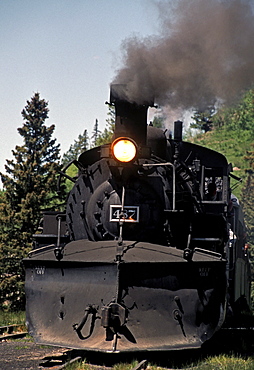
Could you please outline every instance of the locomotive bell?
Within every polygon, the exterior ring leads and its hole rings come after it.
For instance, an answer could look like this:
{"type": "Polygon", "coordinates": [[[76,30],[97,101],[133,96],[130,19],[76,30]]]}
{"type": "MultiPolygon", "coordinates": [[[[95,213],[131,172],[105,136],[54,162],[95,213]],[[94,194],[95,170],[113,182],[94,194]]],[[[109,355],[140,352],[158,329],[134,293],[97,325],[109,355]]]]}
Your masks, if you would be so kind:
{"type": "Polygon", "coordinates": [[[129,137],[137,143],[137,145],[146,145],[147,137],[147,111],[149,106],[154,106],[153,102],[144,102],[144,104],[137,104],[128,100],[126,92],[126,85],[122,84],[112,84],[110,92],[110,104],[115,105],[115,126],[114,139],[121,137],[129,137]]]}

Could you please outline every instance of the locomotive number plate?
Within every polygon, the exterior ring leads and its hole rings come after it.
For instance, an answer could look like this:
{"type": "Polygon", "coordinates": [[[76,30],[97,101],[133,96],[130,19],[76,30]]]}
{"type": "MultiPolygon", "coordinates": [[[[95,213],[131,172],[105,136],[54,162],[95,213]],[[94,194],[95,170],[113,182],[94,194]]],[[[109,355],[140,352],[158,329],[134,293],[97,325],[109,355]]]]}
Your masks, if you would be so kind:
{"type": "MultiPolygon", "coordinates": [[[[139,222],[139,206],[125,206],[123,212],[123,216],[121,219],[122,221],[127,222],[135,222],[135,223],[139,222]]],[[[110,205],[110,221],[113,222],[119,222],[121,213],[121,205],[110,205]]]]}

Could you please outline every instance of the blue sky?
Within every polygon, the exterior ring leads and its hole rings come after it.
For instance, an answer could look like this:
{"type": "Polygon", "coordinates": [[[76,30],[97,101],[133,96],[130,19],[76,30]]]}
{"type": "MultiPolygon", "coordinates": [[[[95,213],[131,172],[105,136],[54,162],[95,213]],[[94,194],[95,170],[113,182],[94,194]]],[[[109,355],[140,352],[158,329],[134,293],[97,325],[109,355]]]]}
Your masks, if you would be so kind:
{"type": "Polygon", "coordinates": [[[209,105],[221,102],[228,107],[241,96],[239,95],[254,85],[254,51],[253,47],[254,29],[254,13],[252,0],[77,0],[0,0],[0,129],[1,135],[0,158],[0,172],[3,172],[6,159],[13,159],[12,151],[16,145],[23,145],[22,138],[16,130],[23,125],[21,112],[35,92],[39,92],[41,97],[49,102],[49,119],[45,122],[48,126],[54,123],[56,128],[54,134],[61,146],[61,153],[66,152],[75,139],[87,129],[90,137],[97,118],[100,131],[105,128],[108,109],[105,103],[109,98],[109,86],[117,74],[117,70],[123,67],[124,75],[118,74],[118,81],[127,81],[129,90],[136,99],[137,93],[143,98],[148,90],[167,116],[166,127],[170,128],[175,119],[183,119],[186,128],[191,121],[192,109],[203,109],[209,105]],[[128,58],[122,64],[123,49],[128,58]]]}
{"type": "Polygon", "coordinates": [[[96,117],[99,121],[100,129],[103,130],[108,109],[104,102],[109,99],[109,86],[115,74],[116,69],[121,66],[121,43],[127,38],[136,35],[141,38],[158,33],[158,13],[155,3],[151,0],[6,0],[0,0],[0,46],[1,50],[0,59],[0,126],[1,130],[0,171],[4,171],[4,165],[7,159],[14,159],[11,151],[17,145],[23,145],[22,139],[16,130],[23,125],[21,111],[35,92],[39,92],[41,97],[49,102],[49,118],[46,122],[47,125],[56,124],[55,136],[61,145],[61,152],[64,153],[78,136],[86,128],[91,136],[96,117]]]}

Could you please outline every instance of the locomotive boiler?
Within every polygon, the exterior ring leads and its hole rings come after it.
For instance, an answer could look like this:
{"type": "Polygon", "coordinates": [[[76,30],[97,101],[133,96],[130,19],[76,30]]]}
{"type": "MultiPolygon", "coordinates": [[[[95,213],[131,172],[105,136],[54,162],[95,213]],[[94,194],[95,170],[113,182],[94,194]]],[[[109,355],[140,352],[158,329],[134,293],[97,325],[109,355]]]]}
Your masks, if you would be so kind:
{"type": "Polygon", "coordinates": [[[154,102],[146,102],[140,105],[126,100],[123,85],[111,85],[110,104],[115,107],[115,132],[111,143],[84,152],[73,163],[77,166],[78,175],[66,203],[66,212],[49,212],[44,214],[43,233],[35,235],[34,248],[24,262],[26,273],[27,320],[29,331],[37,343],[104,352],[154,351],[198,348],[221,328],[229,312],[231,317],[237,315],[235,307],[242,298],[249,304],[250,282],[248,257],[245,248],[245,231],[240,205],[230,190],[230,173],[233,169],[222,154],[182,140],[182,121],[175,122],[174,139],[160,129],[147,125],[147,110],[154,102]]]}

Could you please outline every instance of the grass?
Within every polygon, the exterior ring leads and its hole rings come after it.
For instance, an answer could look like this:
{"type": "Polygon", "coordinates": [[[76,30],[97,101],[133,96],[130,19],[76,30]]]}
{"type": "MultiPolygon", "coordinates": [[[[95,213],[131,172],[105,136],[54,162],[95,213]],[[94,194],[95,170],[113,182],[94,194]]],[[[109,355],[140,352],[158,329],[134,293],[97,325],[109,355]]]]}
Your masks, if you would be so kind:
{"type": "Polygon", "coordinates": [[[196,369],[201,370],[253,370],[254,368],[254,358],[250,357],[246,359],[241,357],[237,357],[225,355],[219,355],[221,356],[210,357],[208,358],[203,362],[197,365],[196,369]]]}
{"type": "Polygon", "coordinates": [[[0,310],[0,326],[10,325],[17,324],[25,324],[25,312],[23,311],[15,312],[11,312],[7,310],[0,310]]]}
{"type": "MultiPolygon", "coordinates": [[[[188,365],[180,367],[182,369],[191,370],[254,370],[254,358],[252,357],[245,358],[236,356],[222,355],[218,355],[220,356],[209,357],[197,363],[188,364],[188,365]]],[[[74,363],[66,367],[66,370],[90,370],[93,368],[85,362],[79,363],[74,363]]],[[[137,366],[138,362],[134,362],[129,364],[120,363],[113,366],[113,370],[128,370],[132,369],[137,366]]],[[[159,367],[155,365],[148,364],[147,370],[162,370],[167,368],[159,367]]],[[[179,367],[174,367],[174,369],[178,369],[179,367]]],[[[172,367],[168,366],[172,369],[172,367]]]]}
{"type": "MultiPolygon", "coordinates": [[[[253,142],[253,131],[235,131],[225,128],[212,131],[205,134],[200,134],[187,140],[196,144],[204,146],[219,152],[226,156],[229,163],[232,163],[233,168],[234,167],[238,169],[233,173],[239,177],[245,179],[246,175],[244,170],[249,167],[249,161],[244,158],[247,154],[247,150],[254,150],[251,146],[253,142]]],[[[241,190],[244,184],[244,181],[238,184],[238,187],[234,190],[234,194],[239,198],[241,197],[241,190]]],[[[232,180],[232,185],[237,182],[234,180],[232,180]]]]}
{"type": "MultiPolygon", "coordinates": [[[[190,363],[186,365],[181,367],[182,369],[195,370],[254,370],[254,355],[249,357],[244,357],[233,355],[225,355],[221,354],[221,355],[211,357],[207,357],[207,358],[194,363],[190,363]]],[[[0,326],[10,325],[15,324],[25,324],[25,311],[15,312],[10,312],[6,310],[0,310],[0,326]]],[[[71,364],[65,368],[67,370],[92,370],[91,366],[85,361],[71,364]]],[[[134,368],[138,363],[136,360],[131,363],[118,363],[114,365],[113,370],[130,370],[134,368]]],[[[148,364],[147,370],[162,370],[166,368],[159,367],[155,365],[148,364]]],[[[180,367],[174,367],[175,370],[180,367]]],[[[172,366],[168,365],[172,370],[172,366]]]]}

